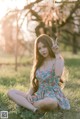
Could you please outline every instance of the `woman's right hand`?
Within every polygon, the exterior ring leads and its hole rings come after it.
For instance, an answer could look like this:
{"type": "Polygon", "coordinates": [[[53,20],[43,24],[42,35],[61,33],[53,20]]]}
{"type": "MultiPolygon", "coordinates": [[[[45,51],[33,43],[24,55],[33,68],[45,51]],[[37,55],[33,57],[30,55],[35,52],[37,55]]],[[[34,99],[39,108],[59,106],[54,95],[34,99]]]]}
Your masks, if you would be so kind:
{"type": "Polygon", "coordinates": [[[26,98],[30,103],[34,102],[32,100],[32,95],[28,93],[26,94],[26,98]]]}

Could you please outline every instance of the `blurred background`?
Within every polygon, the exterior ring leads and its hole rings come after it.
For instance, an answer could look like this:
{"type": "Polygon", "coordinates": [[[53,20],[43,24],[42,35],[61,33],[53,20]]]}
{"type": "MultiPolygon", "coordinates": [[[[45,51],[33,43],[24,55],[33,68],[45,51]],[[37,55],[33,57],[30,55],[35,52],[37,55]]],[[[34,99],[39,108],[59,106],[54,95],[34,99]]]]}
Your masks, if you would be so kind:
{"type": "MultiPolygon", "coordinates": [[[[10,114],[10,115],[9,119],[14,119],[14,115],[16,119],[34,119],[30,117],[27,117],[26,112],[23,114],[23,118],[19,117],[16,116],[16,112],[14,112],[16,107],[16,106],[13,102],[9,100],[6,94],[8,90],[12,88],[19,89],[25,91],[27,91],[29,87],[30,79],[30,73],[32,68],[33,60],[34,42],[37,36],[44,33],[47,34],[53,38],[53,40],[57,40],[58,43],[62,54],[65,60],[65,65],[67,68],[68,72],[68,81],[66,84],[64,91],[67,97],[70,99],[71,109],[69,112],[59,112],[55,119],[60,119],[58,118],[67,119],[78,119],[80,118],[80,114],[77,112],[80,112],[80,0],[0,0],[0,103],[1,101],[0,107],[0,111],[4,110],[8,110],[10,114]]],[[[54,119],[51,117],[55,116],[51,113],[44,117],[44,119],[54,119]]],[[[31,115],[35,119],[37,118],[31,115]]]]}
{"type": "MultiPolygon", "coordinates": [[[[6,64],[14,61],[14,63],[18,63],[18,61],[22,60],[24,56],[29,56],[33,55],[33,46],[36,36],[41,35],[39,34],[45,33],[49,35],[53,38],[55,38],[54,40],[57,38],[59,45],[62,51],[74,53],[72,54],[78,54],[80,50],[79,51],[80,47],[80,1],[78,0],[0,0],[0,65],[6,63],[6,64]],[[8,59],[6,59],[7,58],[11,58],[12,57],[8,63],[8,59]],[[4,56],[5,57],[5,61],[4,58],[4,56]]],[[[16,69],[17,71],[17,67],[16,65],[16,69]]]]}

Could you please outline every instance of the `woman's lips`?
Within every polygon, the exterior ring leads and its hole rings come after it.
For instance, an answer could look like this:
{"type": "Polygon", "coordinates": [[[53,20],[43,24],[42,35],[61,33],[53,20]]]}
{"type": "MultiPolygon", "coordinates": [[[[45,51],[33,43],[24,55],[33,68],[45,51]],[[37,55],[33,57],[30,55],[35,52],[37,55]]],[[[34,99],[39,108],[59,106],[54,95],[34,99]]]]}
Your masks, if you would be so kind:
{"type": "Polygon", "coordinates": [[[46,53],[43,53],[41,54],[46,55],[46,53]]]}

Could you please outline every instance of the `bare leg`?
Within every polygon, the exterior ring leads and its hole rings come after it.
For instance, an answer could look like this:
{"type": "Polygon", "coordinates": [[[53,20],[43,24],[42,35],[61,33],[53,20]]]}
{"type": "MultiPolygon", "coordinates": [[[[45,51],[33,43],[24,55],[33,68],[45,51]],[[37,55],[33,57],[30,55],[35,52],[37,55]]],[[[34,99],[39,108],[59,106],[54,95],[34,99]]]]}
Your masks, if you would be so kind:
{"type": "Polygon", "coordinates": [[[49,97],[45,98],[41,100],[34,102],[33,105],[43,111],[49,111],[53,110],[58,107],[58,103],[56,98],[52,99],[53,98],[47,98],[49,97]]]}
{"type": "Polygon", "coordinates": [[[11,99],[16,103],[19,105],[24,107],[34,112],[36,111],[34,110],[38,109],[29,102],[28,101],[26,98],[26,93],[16,90],[10,90],[9,92],[8,90],[8,95],[10,99],[11,99]]]}

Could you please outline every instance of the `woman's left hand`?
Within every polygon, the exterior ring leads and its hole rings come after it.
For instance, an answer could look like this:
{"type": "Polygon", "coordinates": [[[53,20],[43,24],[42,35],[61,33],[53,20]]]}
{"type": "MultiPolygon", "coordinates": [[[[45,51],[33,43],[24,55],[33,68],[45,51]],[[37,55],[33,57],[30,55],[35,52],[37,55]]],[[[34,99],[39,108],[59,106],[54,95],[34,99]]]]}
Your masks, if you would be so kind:
{"type": "Polygon", "coordinates": [[[53,44],[52,49],[55,54],[55,55],[59,53],[59,47],[57,43],[57,41],[53,42],[53,44]]]}
{"type": "Polygon", "coordinates": [[[27,93],[26,96],[27,100],[31,103],[32,103],[32,98],[31,94],[27,93]]]}

